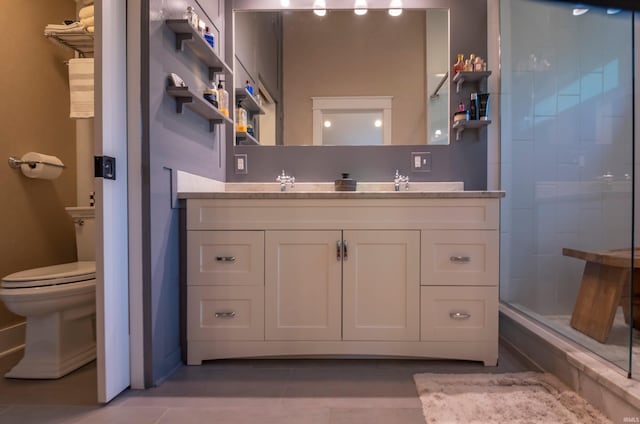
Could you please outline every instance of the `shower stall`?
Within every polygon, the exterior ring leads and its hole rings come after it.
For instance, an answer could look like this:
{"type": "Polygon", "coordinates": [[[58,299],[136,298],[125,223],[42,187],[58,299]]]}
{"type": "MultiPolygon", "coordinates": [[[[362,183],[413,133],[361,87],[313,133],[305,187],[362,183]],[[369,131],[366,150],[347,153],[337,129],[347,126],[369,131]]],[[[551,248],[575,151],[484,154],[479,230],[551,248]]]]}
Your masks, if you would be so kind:
{"type": "Polygon", "coordinates": [[[634,15],[626,11],[535,0],[500,0],[500,185],[507,194],[501,205],[501,297],[502,303],[593,352],[636,379],[640,378],[640,271],[633,266],[640,263],[635,251],[634,194],[638,175],[635,154],[634,15]]]}

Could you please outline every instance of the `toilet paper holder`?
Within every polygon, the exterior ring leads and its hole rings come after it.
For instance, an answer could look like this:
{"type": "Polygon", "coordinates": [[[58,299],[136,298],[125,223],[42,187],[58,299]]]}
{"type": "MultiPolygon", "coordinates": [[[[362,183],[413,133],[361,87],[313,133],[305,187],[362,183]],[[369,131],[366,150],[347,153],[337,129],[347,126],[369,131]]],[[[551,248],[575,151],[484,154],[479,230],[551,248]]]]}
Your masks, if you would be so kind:
{"type": "Polygon", "coordinates": [[[28,165],[32,169],[36,167],[36,165],[40,164],[47,165],[60,168],[66,168],[66,166],[62,164],[53,163],[44,161],[24,161],[20,159],[10,156],[8,160],[9,167],[16,169],[20,168],[20,166],[24,164],[28,165]]]}

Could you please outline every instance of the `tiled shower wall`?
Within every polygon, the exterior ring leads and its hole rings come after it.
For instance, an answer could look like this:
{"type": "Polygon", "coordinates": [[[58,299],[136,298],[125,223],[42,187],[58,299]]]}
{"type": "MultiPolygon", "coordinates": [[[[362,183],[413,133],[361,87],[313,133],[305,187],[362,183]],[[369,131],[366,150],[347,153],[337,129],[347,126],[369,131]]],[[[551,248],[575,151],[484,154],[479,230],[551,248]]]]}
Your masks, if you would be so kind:
{"type": "Polygon", "coordinates": [[[561,255],[563,247],[591,250],[624,248],[631,246],[632,136],[632,48],[631,17],[629,13],[607,14],[604,9],[593,9],[581,16],[573,16],[573,4],[558,4],[529,0],[501,0],[500,5],[501,37],[501,187],[508,193],[502,204],[501,265],[501,300],[524,306],[542,315],[571,314],[585,262],[561,255]]]}

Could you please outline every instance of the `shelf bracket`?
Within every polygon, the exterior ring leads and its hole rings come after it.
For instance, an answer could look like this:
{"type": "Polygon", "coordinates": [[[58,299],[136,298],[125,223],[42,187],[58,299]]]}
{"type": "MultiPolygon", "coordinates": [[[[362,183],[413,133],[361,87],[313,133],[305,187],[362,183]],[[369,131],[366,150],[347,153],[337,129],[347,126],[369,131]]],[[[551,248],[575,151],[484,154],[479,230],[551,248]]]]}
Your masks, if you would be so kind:
{"type": "Polygon", "coordinates": [[[186,33],[175,33],[176,49],[181,51],[183,48],[183,42],[186,41],[192,40],[193,38],[192,34],[186,33]]]}
{"type": "Polygon", "coordinates": [[[464,127],[460,127],[456,129],[456,141],[459,141],[461,138],[462,132],[464,131],[464,127]]]}
{"type": "Polygon", "coordinates": [[[175,97],[176,105],[176,112],[180,114],[183,112],[183,105],[185,104],[192,103],[193,99],[190,97],[175,97]]]}
{"type": "Polygon", "coordinates": [[[462,86],[464,82],[464,78],[460,77],[457,82],[456,85],[456,93],[460,93],[462,86]]]}
{"type": "Polygon", "coordinates": [[[215,75],[218,74],[223,73],[223,68],[221,67],[209,67],[208,70],[208,76],[210,81],[214,81],[215,79],[215,75]]]}

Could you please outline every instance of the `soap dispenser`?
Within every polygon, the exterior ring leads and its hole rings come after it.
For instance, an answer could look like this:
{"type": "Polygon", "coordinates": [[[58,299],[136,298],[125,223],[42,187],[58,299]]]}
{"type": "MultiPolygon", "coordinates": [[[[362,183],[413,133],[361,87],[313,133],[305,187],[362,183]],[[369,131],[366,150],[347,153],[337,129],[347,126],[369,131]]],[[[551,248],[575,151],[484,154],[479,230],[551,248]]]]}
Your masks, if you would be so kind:
{"type": "Polygon", "coordinates": [[[240,102],[238,102],[237,109],[237,122],[236,131],[242,133],[246,133],[247,131],[247,111],[242,107],[240,102]]]}
{"type": "Polygon", "coordinates": [[[219,80],[217,88],[218,94],[218,106],[219,110],[224,116],[229,117],[229,94],[227,90],[225,90],[222,84],[223,80],[219,80]]]}

